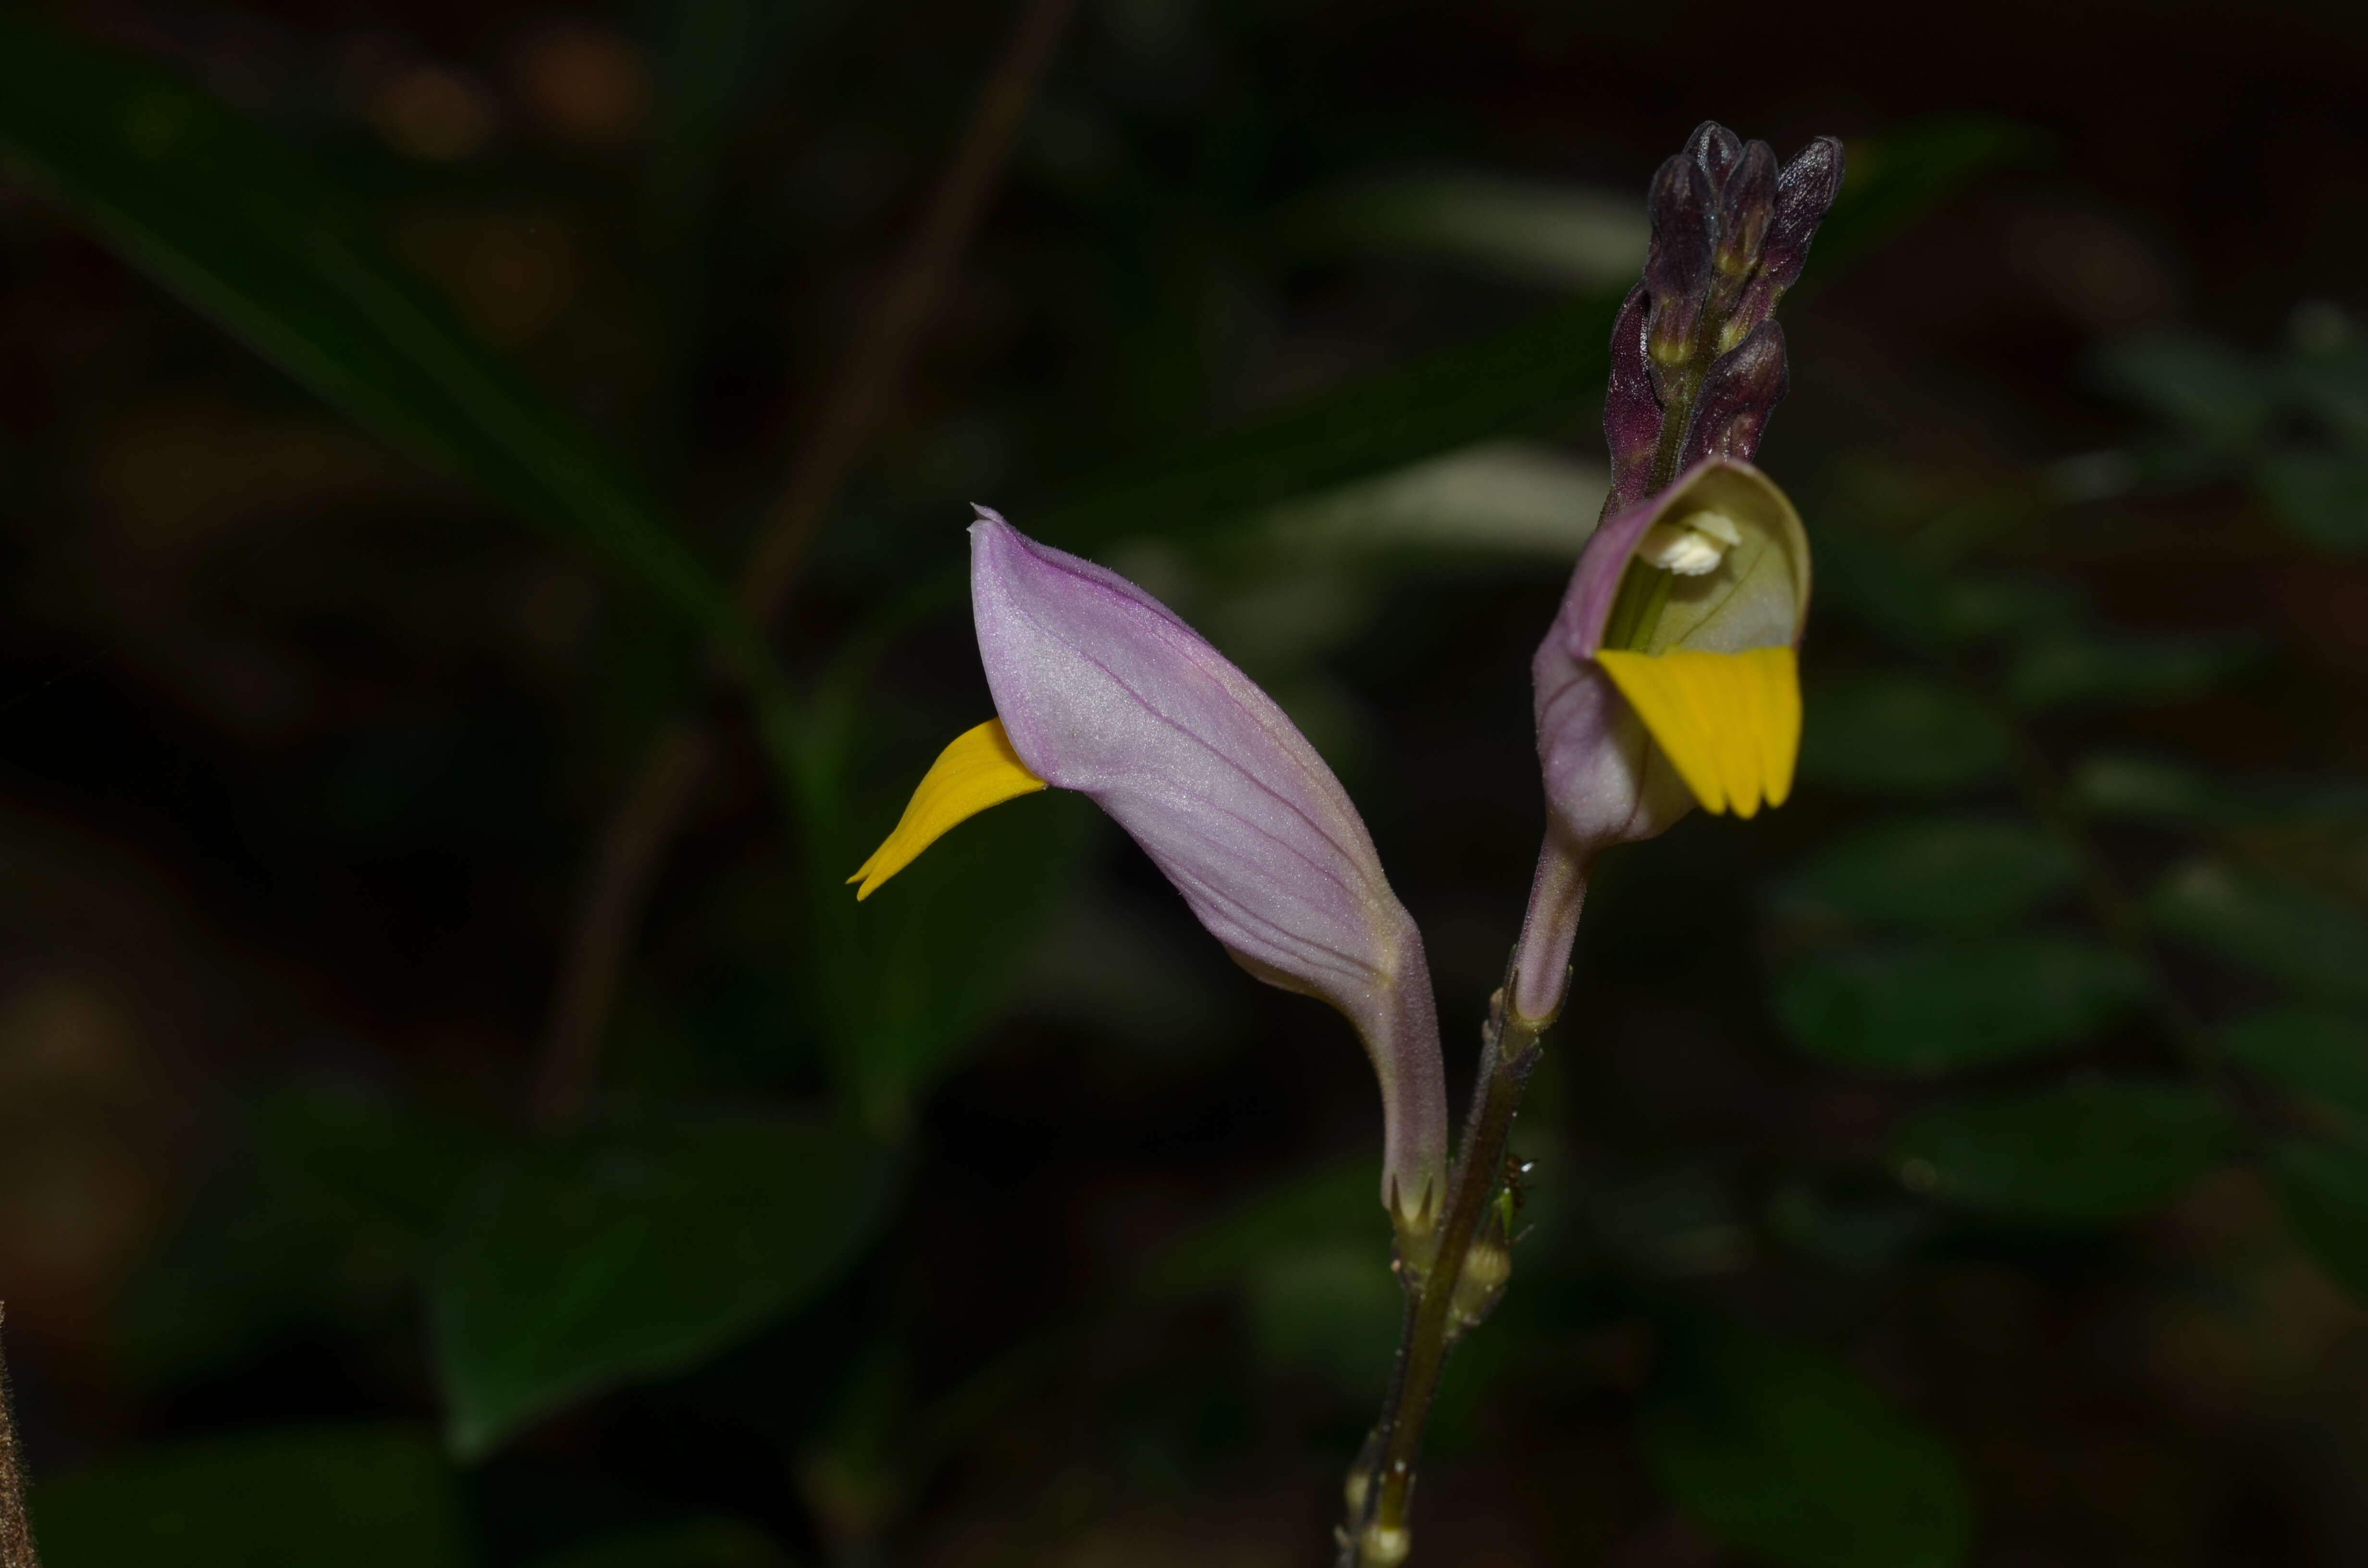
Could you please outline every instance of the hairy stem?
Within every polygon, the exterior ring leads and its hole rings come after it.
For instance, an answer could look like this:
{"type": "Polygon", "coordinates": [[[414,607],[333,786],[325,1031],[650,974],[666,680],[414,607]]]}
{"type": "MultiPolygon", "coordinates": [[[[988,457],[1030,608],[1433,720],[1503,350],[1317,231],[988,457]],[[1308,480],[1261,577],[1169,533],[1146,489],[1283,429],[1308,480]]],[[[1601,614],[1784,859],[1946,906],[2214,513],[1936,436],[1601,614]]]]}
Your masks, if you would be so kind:
{"type": "Polygon", "coordinates": [[[1494,999],[1475,1095],[1452,1171],[1436,1263],[1420,1278],[1402,1268],[1409,1301],[1399,1350],[1382,1416],[1350,1483],[1350,1511],[1338,1535],[1338,1568],[1384,1568],[1404,1561],[1410,1543],[1409,1517],[1417,1456],[1439,1381],[1457,1335],[1456,1286],[1489,1205],[1501,1185],[1509,1137],[1520,1101],[1542,1051],[1540,1038],[1551,1022],[1510,1013],[1505,991],[1494,999]]]}

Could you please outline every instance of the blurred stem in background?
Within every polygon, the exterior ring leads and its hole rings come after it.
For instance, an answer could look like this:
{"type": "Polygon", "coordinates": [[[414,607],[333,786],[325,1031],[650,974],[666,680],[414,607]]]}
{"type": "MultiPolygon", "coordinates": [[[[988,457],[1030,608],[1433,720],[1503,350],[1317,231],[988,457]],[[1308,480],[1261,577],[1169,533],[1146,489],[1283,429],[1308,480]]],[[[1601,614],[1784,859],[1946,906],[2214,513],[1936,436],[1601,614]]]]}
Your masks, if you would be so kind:
{"type": "MultiPolygon", "coordinates": [[[[1076,0],[1024,0],[972,107],[951,158],[923,202],[917,220],[788,465],[784,480],[751,545],[737,588],[740,603],[761,631],[781,619],[814,538],[884,415],[1002,178],[1019,131],[1057,49],[1076,0]]],[[[660,733],[595,836],[570,926],[550,1019],[531,1092],[531,1114],[545,1128],[571,1125],[589,1108],[598,1084],[599,1051],[643,905],[670,846],[696,803],[712,759],[709,711],[677,717],[660,733]]]]}
{"type": "MultiPolygon", "coordinates": [[[[0,1568],[38,1568],[38,1560],[25,1506],[26,1480],[15,1430],[5,1354],[5,1337],[0,1337],[0,1568]]],[[[6,1302],[0,1301],[0,1336],[6,1336],[6,1302]]]]}

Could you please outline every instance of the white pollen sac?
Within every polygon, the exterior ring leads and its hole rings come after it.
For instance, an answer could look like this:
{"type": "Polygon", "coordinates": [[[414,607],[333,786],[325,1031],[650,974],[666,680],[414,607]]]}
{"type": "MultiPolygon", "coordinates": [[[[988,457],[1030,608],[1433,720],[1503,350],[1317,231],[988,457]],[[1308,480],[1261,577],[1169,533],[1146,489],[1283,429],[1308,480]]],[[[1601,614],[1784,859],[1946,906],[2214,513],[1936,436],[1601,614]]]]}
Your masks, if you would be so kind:
{"type": "Polygon", "coordinates": [[[1703,575],[1718,568],[1727,550],[1741,543],[1741,532],[1736,522],[1724,513],[1704,509],[1679,520],[1665,518],[1653,524],[1641,541],[1635,555],[1647,563],[1687,577],[1703,575]]]}

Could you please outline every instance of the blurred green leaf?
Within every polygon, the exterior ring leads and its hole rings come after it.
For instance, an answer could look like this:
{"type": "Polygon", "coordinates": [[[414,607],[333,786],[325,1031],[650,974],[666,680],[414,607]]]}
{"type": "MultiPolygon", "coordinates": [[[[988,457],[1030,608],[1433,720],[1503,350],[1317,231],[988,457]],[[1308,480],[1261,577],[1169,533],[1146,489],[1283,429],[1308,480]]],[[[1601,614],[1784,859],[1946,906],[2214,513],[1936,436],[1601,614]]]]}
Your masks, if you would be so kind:
{"type": "Polygon", "coordinates": [[[1894,949],[1843,949],[1798,954],[1776,972],[1775,1011],[1789,1038],[1804,1054],[1834,1066],[1921,1075],[1995,1065],[2078,1045],[2138,1007],[2148,991],[2147,976],[2135,961],[2082,938],[2052,934],[1970,938],[1894,949]]]}
{"type": "Polygon", "coordinates": [[[2227,453],[2249,448],[2264,437],[2277,411],[2274,389],[2262,367],[2206,338],[2171,329],[2109,344],[2098,353],[2095,365],[2098,380],[2111,392],[2165,423],[2175,435],[2214,452],[2227,453]]]}
{"type": "Polygon", "coordinates": [[[1149,900],[1116,894],[1105,886],[1089,886],[1065,903],[1030,955],[1014,1006],[1031,1018],[1055,1022],[1099,1038],[1113,1047],[1171,1062],[1211,1057],[1234,1038],[1249,1000],[1225,954],[1189,915],[1148,907],[1149,900]]]}
{"type": "Polygon", "coordinates": [[[1798,918],[1847,921],[1876,926],[1971,934],[2009,925],[2077,884],[2080,872],[2078,858],[2054,835],[2033,825],[1999,816],[1965,814],[1896,819],[1871,824],[1830,843],[1780,883],[1775,901],[1782,912],[1798,918]]]}
{"type": "Polygon", "coordinates": [[[2229,1062],[2288,1091],[2325,1104],[2344,1113],[2363,1130],[2368,1130],[2368,1020],[2343,1014],[2303,1007],[2283,1007],[2248,1016],[2224,1026],[2216,1041],[2218,1052],[2229,1062]]]}
{"type": "Polygon", "coordinates": [[[1285,551],[1333,557],[1431,557],[1444,551],[1535,555],[1566,563],[1575,559],[1591,530],[1609,487],[1608,470],[1537,444],[1502,440],[1455,451],[1381,476],[1291,502],[1267,514],[1268,537],[1285,551]]]}
{"type": "Polygon", "coordinates": [[[1928,1427],[1897,1413],[1845,1366],[1818,1351],[1736,1325],[1721,1324],[1680,1335],[1674,1347],[1674,1367],[1645,1407],[1638,1434],[1647,1471],[1670,1500],[1715,1535],[1753,1558],[1788,1568],[1949,1568],[1965,1560],[1973,1532],[1972,1505],[1964,1479],[1946,1444],[1928,1427]]]}
{"type": "Polygon", "coordinates": [[[2234,1130],[2225,1108],[2202,1088],[2166,1080],[2086,1077],[2046,1088],[2000,1092],[1936,1101],[1913,1113],[1898,1129],[1894,1146],[1905,1182],[1958,1204],[2009,1219],[2066,1226],[2108,1224],[2135,1216],[2183,1189],[2218,1161],[2234,1130]]]}
{"type": "Polygon", "coordinates": [[[1608,367],[1608,339],[1619,296],[1604,295],[1556,307],[1502,332],[1369,376],[1228,433],[1142,465],[1092,479],[1034,513],[1045,537],[1071,549],[1122,535],[1205,531],[1247,520],[1270,506],[1379,474],[1528,426],[1543,410],[1575,411],[1598,400],[1608,367]]]}
{"type": "Polygon", "coordinates": [[[891,1151],[851,1130],[808,1116],[717,1113],[650,1119],[552,1142],[511,1161],[476,1194],[438,1264],[431,1300],[435,1350],[455,1451],[480,1456],[533,1420],[612,1386],[687,1369],[826,1287],[853,1259],[885,1211],[896,1165],[891,1151]]]}
{"type": "Polygon", "coordinates": [[[2368,455],[2289,449],[2273,451],[2263,460],[2257,472],[2258,483],[2280,519],[2301,540],[2323,549],[2347,552],[2368,549],[2368,455]]]}
{"type": "Polygon", "coordinates": [[[677,0],[653,13],[659,27],[655,50],[657,115],[651,143],[650,176],[654,204],[661,220],[679,233],[693,229],[709,205],[727,145],[785,23],[837,7],[813,5],[785,6],[775,0],[677,0]]]}
{"type": "Polygon", "coordinates": [[[2011,772],[2013,742],[2003,723],[1971,697],[1929,678],[1899,673],[1864,675],[1821,683],[1807,694],[1800,769],[1804,781],[1864,793],[1934,796],[1965,792],[1997,782],[2011,772]]]}
{"type": "Polygon", "coordinates": [[[2057,636],[2023,647],[2009,663],[2006,682],[2009,695],[2019,706],[2040,708],[2100,703],[2165,701],[2193,696],[2259,668],[2265,651],[2256,639],[2242,637],[2141,637],[2057,636]]]}
{"type": "Polygon", "coordinates": [[[257,1346],[293,1324],[325,1323],[349,1329],[391,1328],[407,1316],[438,1233],[495,1149],[490,1134],[391,1096],[339,1085],[283,1085],[261,1094],[243,1116],[237,1159],[136,1278],[125,1298],[118,1324],[122,1349],[141,1375],[167,1381],[203,1372],[257,1346]]]}
{"type": "Polygon", "coordinates": [[[1836,611],[1896,646],[1919,654],[1935,654],[1944,648],[1944,584],[1913,552],[1896,541],[1839,527],[1821,529],[1816,543],[1816,615],[1836,611]]]}
{"type": "MultiPolygon", "coordinates": [[[[1540,312],[1506,330],[1345,384],[1224,434],[1081,482],[1028,512],[1046,539],[1073,549],[1125,534],[1186,533],[1224,528],[1288,500],[1401,469],[1445,452],[1524,430],[1541,417],[1563,417],[1600,405],[1611,326],[1624,288],[1540,312]]],[[[1813,289],[1978,175],[2032,153],[2033,133],[1996,120],[1952,119],[1911,123],[1853,150],[1861,170],[1824,225],[1802,287],[1813,289]],[[1878,151],[1881,173],[1868,172],[1878,151]]]]}
{"type": "Polygon", "coordinates": [[[789,1561],[769,1538],[750,1527],[730,1520],[704,1520],[610,1539],[541,1562],[536,1568],[788,1568],[789,1561]]]}
{"type": "Polygon", "coordinates": [[[1635,197],[1474,169],[1370,176],[1309,196],[1293,204],[1278,222],[1278,239],[1292,252],[1307,255],[1372,252],[1426,255],[1474,264],[1519,281],[1589,290],[1625,289],[1640,276],[1648,226],[1643,205],[1635,197]]]}
{"type": "Polygon", "coordinates": [[[464,1568],[470,1562],[453,1476],[443,1456],[425,1433],[393,1426],[279,1430],[151,1450],[42,1484],[30,1494],[40,1550],[48,1568],[464,1568]]]}
{"type": "Polygon", "coordinates": [[[2086,607],[2078,590],[2068,583],[2051,578],[1967,574],[1951,577],[1942,589],[1939,614],[1952,636],[1974,642],[2038,635],[2066,636],[2079,631],[2087,616],[2086,607]]]}
{"type": "Polygon", "coordinates": [[[2208,861],[2193,861],[2173,870],[2159,882],[2147,900],[2148,914],[2163,931],[2303,992],[2348,1000],[2368,1000],[2368,916],[2343,898],[2292,879],[2208,861]]]}
{"type": "Polygon", "coordinates": [[[964,824],[861,904],[842,881],[868,850],[845,838],[817,838],[809,933],[792,960],[801,968],[801,998],[812,1006],[843,1090],[876,1127],[892,1131],[902,1125],[913,1102],[962,1059],[1017,992],[1031,951],[1078,881],[1098,816],[1083,800],[1049,796],[1027,798],[964,824]]]}
{"type": "Polygon", "coordinates": [[[1696,1279],[1735,1272],[1748,1263],[1751,1240],[1725,1174],[1700,1158],[1681,1156],[1629,1166],[1589,1181],[1582,1209],[1592,1244],[1622,1270],[1653,1280],[1696,1279]]]}
{"type": "Polygon", "coordinates": [[[1310,1370],[1344,1396],[1377,1399],[1387,1379],[1400,1333],[1406,1299],[1391,1268],[1388,1248],[1369,1238],[1275,1251],[1253,1264],[1244,1285],[1247,1316],[1254,1347],[1267,1362],[1310,1370]]]}
{"type": "Polygon", "coordinates": [[[1254,1193],[1177,1244],[1149,1276],[1146,1288],[1156,1294],[1182,1296],[1214,1290],[1245,1279],[1264,1259],[1304,1250],[1326,1250],[1349,1244],[1386,1250],[1389,1232],[1379,1200],[1379,1162],[1360,1159],[1292,1174],[1254,1193]]]}
{"type": "Polygon", "coordinates": [[[1873,1192],[1831,1192],[1797,1175],[1785,1180],[1770,1194],[1763,1215],[1770,1235],[1789,1249],[1829,1267],[1858,1273],[1873,1273],[1901,1263],[1940,1229],[1938,1213],[1930,1202],[1895,1189],[1873,1192]]]}
{"type": "Polygon", "coordinates": [[[2282,368],[2290,400],[2341,441],[2355,449],[2368,448],[2368,342],[2363,342],[2356,324],[2338,320],[2336,342],[2300,349],[2289,357],[2282,368]]]}
{"type": "Polygon", "coordinates": [[[2156,754],[2104,749],[2083,757],[2068,780],[2069,792],[2081,809],[2098,815],[2194,826],[2320,827],[2368,822],[2368,779],[2332,778],[2241,782],[2219,779],[2185,762],[2156,754]]]}
{"type": "Polygon", "coordinates": [[[248,347],[360,423],[559,533],[591,547],[746,659],[763,659],[762,646],[716,577],[670,530],[642,486],[617,468],[614,443],[595,435],[474,337],[445,303],[393,262],[331,186],[284,148],[199,90],[147,65],[74,42],[28,14],[0,12],[0,150],[141,269],[248,347]]]}
{"type": "Polygon", "coordinates": [[[2075,767],[2066,784],[2070,796],[2082,810],[2101,816],[2183,824],[2205,824],[2225,815],[2227,795],[2216,781],[2183,761],[2143,753],[2101,750],[2085,756],[2075,767]]]}
{"type": "Polygon", "coordinates": [[[2267,1164],[2291,1228],[2298,1241],[2335,1281],[2355,1294],[2368,1300],[2368,1153],[2358,1147],[2299,1139],[2281,1139],[2267,1151],[2267,1164]]]}

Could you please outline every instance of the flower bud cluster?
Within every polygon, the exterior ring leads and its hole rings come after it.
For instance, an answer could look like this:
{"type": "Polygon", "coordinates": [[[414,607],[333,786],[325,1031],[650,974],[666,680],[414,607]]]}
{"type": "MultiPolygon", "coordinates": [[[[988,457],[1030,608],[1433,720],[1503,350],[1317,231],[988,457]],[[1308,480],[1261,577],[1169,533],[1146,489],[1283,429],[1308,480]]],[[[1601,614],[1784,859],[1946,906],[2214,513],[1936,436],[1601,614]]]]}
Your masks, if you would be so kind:
{"type": "Polygon", "coordinates": [[[1815,140],[1780,168],[1767,142],[1744,141],[1717,122],[1705,122],[1656,174],[1648,200],[1651,237],[1643,281],[1626,299],[1615,323],[1604,424],[1614,472],[1606,517],[1641,502],[1705,457],[1748,460],[1755,452],[1770,413],[1787,390],[1786,347],[1773,312],[1783,293],[1799,278],[1816,232],[1839,190],[1843,168],[1842,144],[1828,136],[1815,140]]]}

